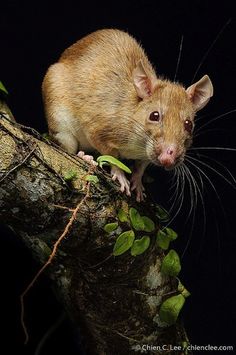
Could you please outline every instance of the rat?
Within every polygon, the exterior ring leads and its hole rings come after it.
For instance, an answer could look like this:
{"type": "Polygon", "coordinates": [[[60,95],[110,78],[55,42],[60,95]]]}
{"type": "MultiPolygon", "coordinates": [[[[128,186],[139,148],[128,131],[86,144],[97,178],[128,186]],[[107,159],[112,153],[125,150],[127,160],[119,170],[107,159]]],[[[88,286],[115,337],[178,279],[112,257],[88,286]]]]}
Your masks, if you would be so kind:
{"type": "Polygon", "coordinates": [[[135,189],[137,201],[142,201],[145,197],[142,179],[146,167],[151,163],[169,170],[173,169],[184,161],[186,150],[191,146],[195,114],[205,106],[213,95],[213,86],[208,75],[204,75],[200,80],[186,88],[179,83],[168,80],[158,76],[140,44],[130,35],[123,31],[115,29],[103,29],[92,33],[79,40],[63,52],[57,63],[50,66],[43,80],[42,90],[46,116],[50,135],[66,150],[71,153],[77,154],[83,159],[93,162],[93,157],[85,153],[97,151],[103,155],[111,155],[117,158],[132,159],[136,162],[130,182],[123,171],[115,165],[111,167],[112,179],[120,182],[120,190],[130,196],[135,189]]]}

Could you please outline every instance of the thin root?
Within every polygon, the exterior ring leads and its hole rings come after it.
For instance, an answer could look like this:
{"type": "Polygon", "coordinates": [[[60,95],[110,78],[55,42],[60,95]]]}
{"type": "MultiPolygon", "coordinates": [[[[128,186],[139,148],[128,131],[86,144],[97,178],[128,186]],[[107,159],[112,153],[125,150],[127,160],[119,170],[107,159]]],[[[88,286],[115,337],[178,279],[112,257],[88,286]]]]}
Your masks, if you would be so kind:
{"type": "Polygon", "coordinates": [[[86,194],[83,198],[78,204],[76,208],[73,211],[72,215],[63,232],[55,243],[53,247],[53,250],[45,264],[42,266],[23,292],[20,297],[21,311],[21,324],[25,335],[25,339],[24,344],[27,344],[29,340],[29,336],[26,325],[25,326],[24,315],[25,315],[24,308],[24,298],[35,283],[39,277],[48,266],[50,265],[54,258],[57,252],[59,246],[62,241],[68,233],[70,228],[72,225],[80,208],[87,198],[88,198],[90,190],[90,183],[88,182],[87,186],[86,184],[87,190],[86,194]]]}

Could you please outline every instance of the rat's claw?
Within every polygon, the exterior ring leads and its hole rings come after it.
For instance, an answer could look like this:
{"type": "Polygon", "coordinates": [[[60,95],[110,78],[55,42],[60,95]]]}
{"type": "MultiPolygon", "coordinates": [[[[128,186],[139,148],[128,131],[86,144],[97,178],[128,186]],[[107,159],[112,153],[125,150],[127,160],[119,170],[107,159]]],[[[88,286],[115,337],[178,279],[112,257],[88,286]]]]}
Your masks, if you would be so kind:
{"type": "Polygon", "coordinates": [[[145,200],[146,196],[146,195],[143,191],[137,190],[136,191],[136,200],[137,202],[141,202],[145,200]]]}
{"type": "Polygon", "coordinates": [[[137,175],[137,176],[134,174],[131,179],[131,191],[136,191],[136,201],[139,202],[144,201],[146,197],[146,194],[144,193],[145,189],[142,183],[142,179],[137,175]]]}
{"type": "Polygon", "coordinates": [[[80,150],[77,154],[77,156],[81,158],[85,161],[95,166],[99,165],[98,164],[96,161],[95,162],[93,156],[89,155],[86,155],[85,152],[81,151],[80,150]]]}
{"type": "Polygon", "coordinates": [[[130,183],[128,179],[126,177],[123,171],[117,167],[116,166],[112,166],[111,170],[112,180],[115,181],[117,180],[120,184],[120,190],[121,192],[125,192],[127,196],[131,196],[130,189],[130,183]]]}

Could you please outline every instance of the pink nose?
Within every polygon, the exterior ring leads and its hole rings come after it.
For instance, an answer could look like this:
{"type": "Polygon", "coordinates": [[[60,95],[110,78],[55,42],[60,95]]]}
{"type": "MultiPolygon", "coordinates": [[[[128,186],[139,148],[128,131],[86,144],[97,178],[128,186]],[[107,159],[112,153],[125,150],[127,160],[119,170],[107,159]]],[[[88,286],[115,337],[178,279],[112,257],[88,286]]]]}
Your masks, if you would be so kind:
{"type": "Polygon", "coordinates": [[[174,160],[170,158],[164,154],[161,154],[163,155],[159,157],[159,162],[160,162],[162,166],[166,167],[170,167],[171,166],[174,164],[174,160]]]}
{"type": "Polygon", "coordinates": [[[163,150],[159,156],[158,159],[161,165],[165,167],[169,167],[173,165],[174,165],[175,161],[175,151],[174,147],[170,146],[169,146],[165,149],[163,149],[163,150]]]}

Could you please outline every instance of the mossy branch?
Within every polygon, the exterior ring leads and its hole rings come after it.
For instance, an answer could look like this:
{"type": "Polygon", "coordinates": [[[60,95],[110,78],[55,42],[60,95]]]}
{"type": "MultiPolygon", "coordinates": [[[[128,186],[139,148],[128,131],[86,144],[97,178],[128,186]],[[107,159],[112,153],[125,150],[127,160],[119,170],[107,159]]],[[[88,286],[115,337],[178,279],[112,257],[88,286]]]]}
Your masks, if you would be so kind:
{"type": "MultiPolygon", "coordinates": [[[[137,205],[134,199],[128,199],[118,191],[118,187],[101,168],[93,168],[78,158],[68,154],[52,143],[47,141],[34,131],[10,121],[12,118],[1,105],[3,114],[0,119],[0,221],[10,226],[28,247],[41,267],[46,263],[56,243],[68,224],[76,207],[80,205],[79,210],[69,227],[65,238],[61,240],[56,252],[47,269],[48,275],[69,316],[81,329],[87,354],[133,354],[145,344],[154,345],[180,345],[187,342],[183,326],[178,322],[169,327],[159,319],[159,311],[161,304],[168,294],[174,292],[178,288],[176,279],[163,274],[160,269],[164,253],[156,244],[154,233],[150,232],[150,245],[143,255],[132,256],[129,251],[116,257],[112,254],[117,237],[116,233],[108,234],[103,227],[109,223],[116,223],[118,219],[117,214],[120,209],[127,211],[132,207],[138,209],[140,213],[147,215],[158,225],[154,210],[149,201],[137,205]],[[64,179],[70,170],[74,172],[72,179],[64,179]],[[88,179],[88,175],[95,175],[97,179],[88,179]],[[89,183],[89,195],[86,187],[89,183]]],[[[181,354],[171,350],[171,354],[181,354]]]]}

